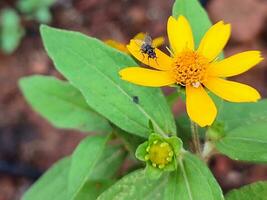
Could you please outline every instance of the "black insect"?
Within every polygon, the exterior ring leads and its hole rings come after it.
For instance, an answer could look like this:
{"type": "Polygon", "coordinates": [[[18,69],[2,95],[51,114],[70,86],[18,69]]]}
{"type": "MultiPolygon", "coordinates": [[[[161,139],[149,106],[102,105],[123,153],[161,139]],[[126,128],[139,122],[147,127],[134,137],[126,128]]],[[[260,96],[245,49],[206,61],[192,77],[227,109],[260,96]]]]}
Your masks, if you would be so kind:
{"type": "Polygon", "coordinates": [[[134,103],[138,104],[139,103],[139,99],[138,96],[133,96],[132,100],[133,100],[134,103]]]}
{"type": "Polygon", "coordinates": [[[146,34],[143,40],[136,40],[139,45],[141,46],[140,49],[140,50],[142,54],[146,54],[148,57],[148,59],[155,59],[157,58],[155,50],[155,47],[153,47],[152,40],[152,38],[147,34],[146,34]]]}

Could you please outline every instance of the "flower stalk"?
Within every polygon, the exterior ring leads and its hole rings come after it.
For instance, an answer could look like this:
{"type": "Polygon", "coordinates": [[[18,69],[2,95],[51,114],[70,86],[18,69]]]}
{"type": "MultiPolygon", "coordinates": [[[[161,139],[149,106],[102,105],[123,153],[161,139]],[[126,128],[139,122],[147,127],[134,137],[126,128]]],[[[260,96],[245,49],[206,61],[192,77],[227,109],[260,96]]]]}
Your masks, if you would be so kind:
{"type": "Polygon", "coordinates": [[[215,149],[214,144],[209,141],[206,141],[204,145],[203,150],[201,154],[202,159],[207,163],[208,163],[210,159],[215,153],[215,149]]]}
{"type": "Polygon", "coordinates": [[[201,154],[201,150],[202,152],[201,148],[200,137],[199,138],[198,125],[196,123],[191,120],[190,119],[191,127],[192,138],[193,144],[193,148],[195,153],[200,156],[201,154]]]}

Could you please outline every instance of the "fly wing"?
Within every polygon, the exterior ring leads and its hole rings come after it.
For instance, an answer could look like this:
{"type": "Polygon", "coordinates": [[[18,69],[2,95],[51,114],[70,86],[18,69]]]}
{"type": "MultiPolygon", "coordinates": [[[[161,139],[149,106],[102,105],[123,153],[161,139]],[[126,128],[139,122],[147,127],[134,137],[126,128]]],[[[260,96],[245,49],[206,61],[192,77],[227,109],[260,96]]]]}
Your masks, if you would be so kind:
{"type": "Polygon", "coordinates": [[[147,32],[144,38],[144,42],[147,44],[151,46],[152,44],[152,39],[148,33],[147,32]]]}
{"type": "Polygon", "coordinates": [[[145,42],[142,40],[138,39],[134,39],[134,41],[138,46],[142,46],[145,42]]]}

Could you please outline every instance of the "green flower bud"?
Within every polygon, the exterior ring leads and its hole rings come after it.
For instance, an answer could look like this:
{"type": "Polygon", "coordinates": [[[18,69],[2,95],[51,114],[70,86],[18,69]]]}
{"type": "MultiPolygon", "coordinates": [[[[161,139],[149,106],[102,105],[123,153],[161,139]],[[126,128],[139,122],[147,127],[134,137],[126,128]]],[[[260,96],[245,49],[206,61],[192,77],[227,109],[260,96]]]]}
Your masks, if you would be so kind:
{"type": "Polygon", "coordinates": [[[152,133],[147,141],[139,146],[136,151],[136,157],[140,160],[146,162],[146,171],[148,175],[152,178],[158,178],[164,170],[165,171],[172,171],[176,169],[177,167],[177,156],[179,156],[182,147],[182,143],[180,139],[178,137],[174,136],[167,138],[154,133],[152,133]]]}

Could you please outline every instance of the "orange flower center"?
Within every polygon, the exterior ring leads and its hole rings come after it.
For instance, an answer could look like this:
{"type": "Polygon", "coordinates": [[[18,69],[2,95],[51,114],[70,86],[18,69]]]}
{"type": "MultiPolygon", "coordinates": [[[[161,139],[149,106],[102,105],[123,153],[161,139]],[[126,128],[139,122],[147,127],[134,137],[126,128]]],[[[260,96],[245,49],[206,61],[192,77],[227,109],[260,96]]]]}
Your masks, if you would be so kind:
{"type": "Polygon", "coordinates": [[[205,82],[206,76],[206,71],[208,64],[208,60],[203,56],[194,51],[189,50],[185,50],[174,57],[174,61],[172,66],[173,68],[173,72],[176,83],[184,86],[191,85],[195,87],[199,87],[201,83],[205,82]]]}

